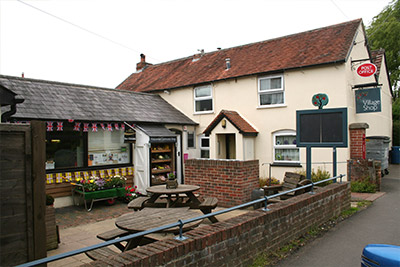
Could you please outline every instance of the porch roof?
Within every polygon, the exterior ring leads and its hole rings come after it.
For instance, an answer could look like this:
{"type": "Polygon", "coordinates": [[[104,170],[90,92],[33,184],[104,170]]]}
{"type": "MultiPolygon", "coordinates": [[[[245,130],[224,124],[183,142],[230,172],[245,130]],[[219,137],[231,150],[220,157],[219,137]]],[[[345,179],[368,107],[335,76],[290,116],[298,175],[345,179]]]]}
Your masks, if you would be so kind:
{"type": "Polygon", "coordinates": [[[237,128],[240,133],[244,135],[252,136],[256,136],[258,135],[258,131],[252,126],[242,117],[235,111],[223,110],[221,110],[221,111],[218,115],[203,132],[205,134],[210,134],[215,127],[219,124],[221,120],[225,118],[236,128],[237,128]]]}

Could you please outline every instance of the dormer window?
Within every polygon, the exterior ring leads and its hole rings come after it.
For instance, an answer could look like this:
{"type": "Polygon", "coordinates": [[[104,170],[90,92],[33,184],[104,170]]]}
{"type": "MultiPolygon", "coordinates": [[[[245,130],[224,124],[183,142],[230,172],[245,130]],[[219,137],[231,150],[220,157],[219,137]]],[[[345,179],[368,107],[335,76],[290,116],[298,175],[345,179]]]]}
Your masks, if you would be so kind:
{"type": "Polygon", "coordinates": [[[211,85],[208,85],[204,86],[200,86],[195,88],[194,91],[194,97],[195,113],[209,113],[213,111],[212,89],[211,85]]]}
{"type": "Polygon", "coordinates": [[[266,107],[282,105],[284,104],[284,90],[283,75],[274,75],[276,76],[261,77],[258,81],[259,107],[266,107]]]}

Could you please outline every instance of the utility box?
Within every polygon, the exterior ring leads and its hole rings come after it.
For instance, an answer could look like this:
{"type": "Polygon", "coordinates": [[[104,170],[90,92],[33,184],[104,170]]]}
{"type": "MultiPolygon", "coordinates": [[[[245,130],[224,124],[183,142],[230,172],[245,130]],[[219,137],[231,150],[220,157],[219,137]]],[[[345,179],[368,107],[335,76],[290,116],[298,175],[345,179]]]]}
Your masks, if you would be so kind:
{"type": "Polygon", "coordinates": [[[389,163],[389,150],[390,138],[386,136],[371,136],[366,138],[366,158],[369,159],[382,161],[381,162],[382,178],[384,175],[389,173],[388,169],[389,163]]]}

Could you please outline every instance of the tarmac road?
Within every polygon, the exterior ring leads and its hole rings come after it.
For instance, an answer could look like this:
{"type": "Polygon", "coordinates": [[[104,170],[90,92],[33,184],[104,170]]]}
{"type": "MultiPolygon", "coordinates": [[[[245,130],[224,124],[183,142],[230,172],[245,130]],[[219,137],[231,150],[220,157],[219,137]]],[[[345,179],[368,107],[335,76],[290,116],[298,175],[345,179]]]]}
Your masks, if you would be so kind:
{"type": "Polygon", "coordinates": [[[354,215],[342,222],[325,234],[303,247],[297,252],[281,262],[277,265],[282,267],[291,266],[319,266],[323,267],[332,266],[339,266],[343,267],[350,266],[360,266],[360,259],[363,248],[368,244],[375,243],[400,245],[400,165],[389,165],[389,174],[382,177],[381,191],[387,193],[378,199],[367,209],[354,215]]]}

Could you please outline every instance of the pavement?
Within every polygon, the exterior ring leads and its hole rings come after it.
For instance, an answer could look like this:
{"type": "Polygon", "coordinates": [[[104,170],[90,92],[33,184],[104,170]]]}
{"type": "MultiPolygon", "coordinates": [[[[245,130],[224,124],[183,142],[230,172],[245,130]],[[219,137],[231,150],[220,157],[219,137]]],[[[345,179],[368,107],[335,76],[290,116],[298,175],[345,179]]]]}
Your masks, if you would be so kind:
{"type": "MultiPolygon", "coordinates": [[[[58,248],[47,252],[47,257],[52,256],[82,248],[92,245],[98,244],[102,242],[96,235],[116,228],[115,223],[116,218],[126,213],[133,212],[127,208],[127,204],[122,202],[118,202],[114,205],[110,206],[102,202],[95,202],[92,210],[88,212],[81,206],[74,206],[56,209],[56,222],[59,228],[60,242],[58,248]]],[[[84,253],[49,263],[47,266],[52,267],[65,266],[72,267],[81,265],[92,261],[84,253]]],[[[223,221],[229,218],[248,212],[248,209],[237,210],[224,214],[215,216],[219,221],[223,221]]],[[[149,235],[158,239],[169,238],[173,236],[172,234],[157,234],[149,235]]],[[[210,224],[210,220],[204,220],[199,227],[210,224]]],[[[108,247],[118,251],[113,245],[108,247]]],[[[219,210],[224,208],[217,208],[213,211],[219,210]]],[[[193,210],[198,212],[200,217],[201,211],[193,210]]]]}
{"type": "Polygon", "coordinates": [[[373,201],[373,204],[368,208],[354,215],[340,223],[325,234],[300,249],[278,264],[279,267],[294,266],[298,267],[305,266],[322,266],[326,267],[333,266],[337,267],[360,266],[360,259],[363,248],[368,244],[374,243],[400,245],[400,165],[389,165],[389,174],[382,177],[381,192],[374,194],[352,194],[352,200],[363,199],[373,201]]]}
{"type": "MultiPolygon", "coordinates": [[[[352,201],[368,200],[374,202],[369,208],[352,216],[332,229],[326,234],[303,247],[296,253],[281,261],[277,266],[360,266],[360,257],[363,247],[370,243],[400,244],[400,165],[391,165],[389,169],[390,173],[383,178],[381,191],[374,194],[364,194],[352,193],[352,201]]],[[[82,206],[74,206],[56,209],[56,221],[59,228],[60,242],[57,249],[48,251],[47,256],[51,256],[92,245],[102,243],[95,235],[115,228],[115,219],[121,215],[132,211],[127,208],[127,204],[122,202],[109,206],[101,202],[96,202],[91,212],[87,212],[82,206]]],[[[49,263],[48,267],[65,266],[72,267],[81,265],[92,261],[84,254],[74,256],[49,263]]],[[[216,216],[221,221],[244,213],[248,210],[238,210],[229,213],[216,216]]],[[[171,235],[163,234],[155,234],[159,238],[167,238],[171,235]]],[[[200,226],[210,224],[209,220],[205,220],[200,226]]]]}

